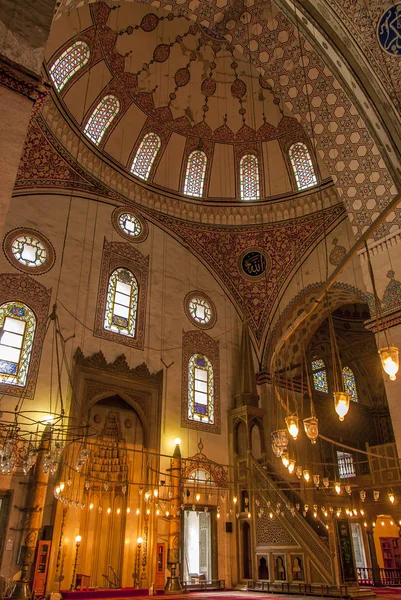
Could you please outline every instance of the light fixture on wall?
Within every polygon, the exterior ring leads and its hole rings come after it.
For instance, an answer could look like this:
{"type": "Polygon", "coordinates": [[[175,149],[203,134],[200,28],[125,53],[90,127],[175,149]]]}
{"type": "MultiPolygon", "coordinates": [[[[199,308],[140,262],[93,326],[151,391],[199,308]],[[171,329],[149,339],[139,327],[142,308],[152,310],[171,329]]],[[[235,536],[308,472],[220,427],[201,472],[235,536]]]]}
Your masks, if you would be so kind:
{"type": "Polygon", "coordinates": [[[383,369],[391,381],[396,380],[396,375],[399,369],[399,350],[393,343],[390,330],[384,323],[381,307],[381,302],[377,292],[376,284],[372,266],[368,247],[365,240],[365,249],[367,257],[368,269],[373,291],[374,305],[376,320],[376,327],[378,351],[381,361],[383,369]],[[380,340],[380,330],[383,329],[386,343],[386,346],[381,347],[380,340]]]}

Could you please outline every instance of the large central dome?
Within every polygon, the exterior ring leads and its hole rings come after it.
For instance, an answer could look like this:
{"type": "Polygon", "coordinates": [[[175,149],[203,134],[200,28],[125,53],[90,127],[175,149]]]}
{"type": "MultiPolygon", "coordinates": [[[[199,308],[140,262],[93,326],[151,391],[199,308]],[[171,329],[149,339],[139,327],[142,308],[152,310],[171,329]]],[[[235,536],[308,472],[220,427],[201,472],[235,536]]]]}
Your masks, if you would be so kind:
{"type": "MultiPolygon", "coordinates": [[[[254,154],[258,159],[260,199],[278,196],[297,190],[289,167],[288,154],[289,143],[296,141],[308,142],[306,134],[296,119],[286,115],[277,93],[272,93],[271,84],[231,42],[226,28],[222,32],[218,22],[213,29],[179,14],[175,14],[136,3],[126,3],[114,8],[101,1],[63,16],[56,21],[48,48],[47,64],[51,75],[54,62],[75,43],[86,47],[89,59],[58,89],[63,106],[78,125],[85,128],[94,110],[105,97],[118,97],[119,113],[97,144],[98,148],[131,172],[133,161],[146,135],[155,132],[160,140],[160,151],[146,181],[147,185],[183,194],[186,168],[191,151],[202,150],[208,158],[202,199],[236,199],[240,198],[239,163],[244,154],[254,154]]],[[[277,29],[279,22],[271,16],[270,28],[277,29]]],[[[282,36],[289,35],[283,28],[282,36]]]]}

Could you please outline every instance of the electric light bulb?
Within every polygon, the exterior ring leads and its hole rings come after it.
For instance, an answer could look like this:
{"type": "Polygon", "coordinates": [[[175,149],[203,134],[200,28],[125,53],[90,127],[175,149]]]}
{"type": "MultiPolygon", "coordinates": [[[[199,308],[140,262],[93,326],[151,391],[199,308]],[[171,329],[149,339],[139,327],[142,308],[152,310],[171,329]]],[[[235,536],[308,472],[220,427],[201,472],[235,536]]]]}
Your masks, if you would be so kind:
{"type": "Polygon", "coordinates": [[[200,495],[198,492],[195,497],[196,501],[199,501],[201,496],[200,495]]]}
{"type": "Polygon", "coordinates": [[[167,511],[165,513],[166,517],[168,517],[170,513],[169,514],[169,510],[165,510],[167,511]]]}
{"type": "Polygon", "coordinates": [[[294,438],[292,439],[296,440],[297,439],[299,432],[299,420],[298,416],[294,415],[287,417],[285,420],[289,434],[294,438]]]}
{"type": "Polygon", "coordinates": [[[288,468],[289,462],[289,457],[288,453],[283,453],[282,456],[282,462],[285,467],[288,468]]]}
{"type": "Polygon", "coordinates": [[[142,537],[138,537],[137,540],[137,544],[139,545],[143,543],[143,539],[142,537]]]}
{"type": "Polygon", "coordinates": [[[82,537],[79,535],[77,535],[75,539],[76,544],[78,544],[82,541],[82,537]]]}
{"type": "Polygon", "coordinates": [[[136,515],[138,516],[140,514],[140,510],[138,507],[136,510],[136,515]]]}
{"type": "Polygon", "coordinates": [[[107,509],[107,514],[110,514],[111,513],[111,509],[109,506],[107,509]]]}
{"type": "Polygon", "coordinates": [[[155,498],[157,498],[159,494],[158,490],[156,489],[154,489],[153,494],[155,498]]]}
{"type": "Polygon", "coordinates": [[[59,485],[61,491],[62,491],[64,490],[65,486],[64,482],[61,482],[59,485]]]}
{"type": "Polygon", "coordinates": [[[381,521],[381,525],[384,526],[385,524],[385,522],[383,521],[381,521]]]}
{"type": "Polygon", "coordinates": [[[340,494],[341,492],[341,484],[337,482],[336,482],[334,486],[334,488],[337,494],[340,494]]]}
{"type": "Polygon", "coordinates": [[[156,511],[156,515],[159,516],[160,512],[160,511],[158,508],[156,511]]]}
{"type": "Polygon", "coordinates": [[[120,515],[121,511],[120,507],[119,509],[118,507],[116,511],[117,515],[120,515]]]}
{"type": "Polygon", "coordinates": [[[306,482],[309,482],[310,478],[310,474],[309,470],[305,469],[303,472],[303,476],[306,482]]]}
{"type": "Polygon", "coordinates": [[[394,503],[395,499],[395,497],[393,493],[391,491],[388,495],[388,497],[391,503],[394,503]]]}
{"type": "Polygon", "coordinates": [[[220,519],[220,512],[217,512],[216,517],[218,519],[220,519]]]}
{"type": "Polygon", "coordinates": [[[344,417],[348,412],[350,404],[350,400],[351,396],[348,392],[342,392],[338,391],[334,393],[334,399],[335,409],[339,417],[339,421],[344,421],[344,417]]]}
{"type": "Polygon", "coordinates": [[[251,513],[249,511],[247,515],[248,519],[252,518],[251,517],[251,513]]]}
{"type": "Polygon", "coordinates": [[[389,375],[390,380],[396,380],[396,375],[399,369],[399,351],[397,347],[392,346],[390,347],[382,348],[378,351],[381,359],[383,368],[385,372],[389,375]]]}
{"type": "Polygon", "coordinates": [[[272,519],[273,519],[274,516],[272,512],[269,513],[269,518],[272,519]]]}
{"type": "Polygon", "coordinates": [[[233,503],[236,504],[237,504],[237,498],[235,495],[233,498],[233,503]]]}
{"type": "Polygon", "coordinates": [[[127,514],[130,514],[131,510],[130,507],[127,507],[127,511],[126,509],[127,514]]]}
{"type": "Polygon", "coordinates": [[[366,520],[363,524],[363,525],[366,529],[367,526],[367,524],[366,520]]]}
{"type": "Polygon", "coordinates": [[[92,510],[94,505],[92,504],[94,503],[90,503],[89,506],[89,510],[92,510]]]}
{"type": "Polygon", "coordinates": [[[147,509],[146,512],[147,515],[150,515],[150,509],[147,509]]]}
{"type": "Polygon", "coordinates": [[[362,509],[360,509],[360,512],[361,516],[364,516],[364,510],[362,509]]]}
{"type": "Polygon", "coordinates": [[[287,467],[290,474],[294,473],[296,461],[292,459],[289,461],[288,467],[287,467]]]}
{"type": "Polygon", "coordinates": [[[181,440],[178,436],[177,438],[175,438],[174,442],[176,445],[180,445],[181,444],[181,440]]]}

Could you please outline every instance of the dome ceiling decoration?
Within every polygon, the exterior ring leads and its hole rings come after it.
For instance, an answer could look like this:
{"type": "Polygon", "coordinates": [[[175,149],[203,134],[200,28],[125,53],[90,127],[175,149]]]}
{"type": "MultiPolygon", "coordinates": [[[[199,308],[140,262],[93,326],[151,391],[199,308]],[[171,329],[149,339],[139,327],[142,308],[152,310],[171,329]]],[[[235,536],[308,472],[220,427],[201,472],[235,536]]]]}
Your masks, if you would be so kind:
{"type": "MultiPolygon", "coordinates": [[[[214,36],[220,45],[223,38],[232,44],[236,52],[243,53],[244,61],[248,64],[252,61],[253,68],[261,75],[261,81],[266,83],[273,91],[270,101],[277,97],[281,99],[281,107],[300,122],[308,133],[314,137],[319,158],[324,161],[346,206],[356,237],[364,232],[397,192],[394,182],[362,117],[339,82],[330,70],[324,56],[318,54],[302,36],[284,13],[272,2],[248,0],[243,4],[227,0],[212,0],[208,3],[185,0],[171,3],[166,0],[161,0],[157,4],[158,9],[166,8],[167,15],[171,13],[175,16],[170,24],[183,23],[187,16],[197,20],[200,28],[196,38],[209,36],[211,43],[214,36]]],[[[389,232],[392,227],[398,226],[401,217],[400,210],[396,209],[376,232],[376,237],[389,232]]],[[[65,13],[77,5],[72,1],[61,5],[56,23],[66,18],[65,13]]],[[[114,15],[129,6],[152,4],[152,12],[155,4],[149,0],[143,3],[123,2],[113,11],[114,15]]],[[[208,107],[215,94],[211,96],[214,86],[208,80],[203,89],[209,94],[208,107]]],[[[203,80],[215,79],[215,71],[205,70],[203,80]]],[[[248,126],[256,130],[260,127],[249,119],[251,111],[247,109],[248,126]]],[[[277,106],[276,113],[265,112],[268,123],[275,125],[272,115],[277,114],[277,106]]],[[[176,93],[177,98],[187,86],[174,90],[175,86],[167,93],[176,93]]],[[[213,132],[218,127],[213,127],[208,114],[208,125],[213,132]]],[[[199,111],[191,114],[199,117],[203,112],[199,111]]],[[[249,86],[241,73],[239,78],[249,86]]],[[[234,129],[233,123],[227,123],[228,127],[234,129]]],[[[87,5],[88,1],[84,0],[79,5],[87,5]]],[[[122,56],[120,62],[130,58],[122,56]]],[[[331,0],[338,10],[336,0],[331,0]]],[[[234,100],[230,91],[230,102],[234,100]]],[[[114,30],[123,31],[121,26],[114,30]]],[[[195,118],[190,123],[196,125],[195,118]]]]}

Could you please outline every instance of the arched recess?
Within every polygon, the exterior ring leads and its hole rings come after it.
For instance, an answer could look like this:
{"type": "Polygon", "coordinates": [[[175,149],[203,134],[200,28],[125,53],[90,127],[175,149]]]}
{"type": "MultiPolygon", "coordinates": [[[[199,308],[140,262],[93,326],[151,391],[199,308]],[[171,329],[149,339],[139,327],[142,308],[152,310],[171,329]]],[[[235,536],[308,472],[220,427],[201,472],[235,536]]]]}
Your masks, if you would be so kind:
{"type": "Polygon", "coordinates": [[[245,458],[247,454],[248,444],[248,435],[247,426],[244,420],[238,419],[234,426],[233,430],[234,434],[234,450],[239,458],[245,458]]]}
{"type": "MultiPolygon", "coordinates": [[[[336,282],[331,287],[327,293],[328,303],[324,299],[317,304],[313,311],[289,337],[281,348],[281,351],[286,353],[286,364],[300,364],[302,360],[302,348],[306,347],[313,334],[328,315],[328,311],[332,312],[342,305],[354,303],[367,303],[369,299],[367,294],[355,287],[344,283],[336,282]]],[[[293,323],[305,307],[309,304],[325,283],[321,282],[310,285],[294,298],[283,311],[280,320],[280,326],[276,325],[266,345],[266,349],[262,362],[262,370],[269,372],[273,366],[269,363],[275,354],[276,348],[282,338],[284,332],[290,332],[293,323]]],[[[282,359],[279,351],[275,358],[275,368],[280,368],[282,359]]]]}
{"type": "Polygon", "coordinates": [[[265,446],[264,431],[263,424],[257,419],[255,419],[249,423],[250,441],[250,448],[254,457],[257,459],[261,459],[265,453],[265,446]]]}

